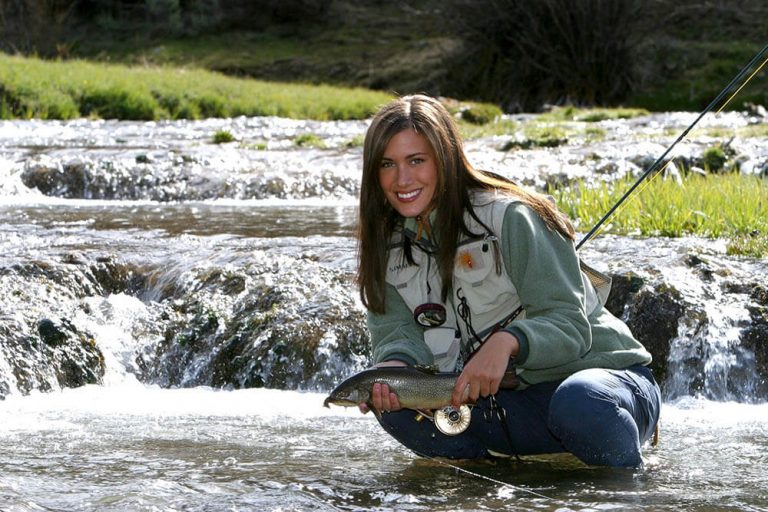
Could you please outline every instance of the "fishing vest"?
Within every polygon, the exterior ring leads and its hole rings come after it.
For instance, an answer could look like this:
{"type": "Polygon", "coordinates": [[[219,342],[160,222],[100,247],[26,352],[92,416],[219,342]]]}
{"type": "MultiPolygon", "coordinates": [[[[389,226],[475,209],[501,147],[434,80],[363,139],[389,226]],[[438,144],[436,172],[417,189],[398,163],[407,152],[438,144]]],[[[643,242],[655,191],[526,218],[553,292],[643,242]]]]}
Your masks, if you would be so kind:
{"type": "MultiPolygon", "coordinates": [[[[424,239],[416,241],[414,232],[406,228],[394,233],[389,249],[386,281],[394,287],[412,312],[422,304],[435,303],[444,305],[447,315],[445,323],[436,327],[424,328],[424,341],[433,354],[435,366],[441,371],[459,371],[464,362],[488,336],[514,319],[521,319],[525,317],[517,291],[508,274],[500,250],[494,249],[500,242],[496,234],[502,232],[502,225],[507,207],[518,200],[513,197],[497,195],[491,192],[481,192],[474,195],[473,208],[478,218],[492,233],[470,215],[465,215],[466,225],[475,236],[461,239],[457,247],[451,293],[444,304],[440,299],[442,286],[435,257],[436,247],[424,239]],[[404,250],[406,239],[410,240],[412,264],[408,262],[404,250]]],[[[586,310],[588,314],[603,306],[610,290],[610,278],[582,263],[582,278],[586,295],[586,310]]]]}

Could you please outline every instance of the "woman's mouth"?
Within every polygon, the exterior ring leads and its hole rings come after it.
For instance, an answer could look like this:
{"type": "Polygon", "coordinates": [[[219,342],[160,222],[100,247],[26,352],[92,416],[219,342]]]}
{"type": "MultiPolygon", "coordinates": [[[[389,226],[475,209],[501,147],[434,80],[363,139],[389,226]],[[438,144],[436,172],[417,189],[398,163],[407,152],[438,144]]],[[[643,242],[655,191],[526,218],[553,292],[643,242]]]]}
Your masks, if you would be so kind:
{"type": "Polygon", "coordinates": [[[421,193],[422,189],[421,188],[408,192],[397,192],[397,198],[401,201],[407,202],[415,199],[421,193]]]}

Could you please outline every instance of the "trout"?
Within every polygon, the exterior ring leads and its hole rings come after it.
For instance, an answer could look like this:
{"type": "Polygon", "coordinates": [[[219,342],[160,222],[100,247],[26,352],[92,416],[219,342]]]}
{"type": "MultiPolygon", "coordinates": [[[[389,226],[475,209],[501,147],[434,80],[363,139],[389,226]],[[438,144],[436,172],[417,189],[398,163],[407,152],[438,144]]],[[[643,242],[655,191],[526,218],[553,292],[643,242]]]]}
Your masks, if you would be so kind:
{"type": "Polygon", "coordinates": [[[396,394],[400,403],[403,408],[419,410],[433,410],[442,408],[450,405],[453,391],[458,375],[457,373],[438,373],[423,368],[413,367],[384,367],[365,370],[346,379],[335,388],[324,401],[324,406],[328,408],[330,404],[348,407],[364,403],[372,410],[371,394],[373,383],[380,383],[387,384],[392,392],[396,394]]]}

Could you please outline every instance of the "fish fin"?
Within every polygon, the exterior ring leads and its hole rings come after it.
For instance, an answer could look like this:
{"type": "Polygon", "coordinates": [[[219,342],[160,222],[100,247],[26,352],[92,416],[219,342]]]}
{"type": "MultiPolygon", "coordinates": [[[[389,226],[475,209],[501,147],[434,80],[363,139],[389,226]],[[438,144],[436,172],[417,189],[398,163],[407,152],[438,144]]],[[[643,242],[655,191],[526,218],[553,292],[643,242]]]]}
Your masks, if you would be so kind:
{"type": "Polygon", "coordinates": [[[433,374],[438,373],[438,368],[434,365],[416,365],[412,367],[419,371],[424,373],[433,374]]]}
{"type": "Polygon", "coordinates": [[[422,416],[420,417],[426,418],[430,420],[433,420],[433,411],[418,409],[416,409],[417,413],[422,416]]]}

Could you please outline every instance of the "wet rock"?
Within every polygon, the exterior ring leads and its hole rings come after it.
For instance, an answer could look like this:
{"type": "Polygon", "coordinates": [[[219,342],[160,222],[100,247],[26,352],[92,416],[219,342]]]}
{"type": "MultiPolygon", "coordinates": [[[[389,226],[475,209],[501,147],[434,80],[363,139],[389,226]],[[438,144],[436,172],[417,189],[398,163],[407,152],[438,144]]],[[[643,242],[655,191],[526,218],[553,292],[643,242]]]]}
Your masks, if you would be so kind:
{"type": "Polygon", "coordinates": [[[73,326],[65,319],[61,319],[57,322],[47,318],[43,318],[38,322],[37,329],[40,337],[45,344],[52,347],[56,347],[64,345],[68,338],[68,332],[76,332],[73,326]]]}
{"type": "Polygon", "coordinates": [[[54,389],[78,387],[87,384],[101,384],[105,371],[105,363],[103,355],[89,333],[81,332],[66,319],[61,318],[51,319],[46,318],[37,323],[38,333],[29,333],[21,325],[17,324],[17,329],[9,329],[7,325],[0,325],[1,334],[0,349],[12,371],[12,379],[7,379],[0,386],[0,398],[14,391],[26,394],[33,390],[50,391],[54,389]]]}
{"type": "Polygon", "coordinates": [[[89,261],[86,273],[92,281],[98,284],[99,288],[99,295],[103,295],[111,293],[123,293],[134,294],[146,287],[147,276],[143,273],[134,265],[119,261],[114,255],[104,255],[96,257],[93,261],[89,261]]]}
{"type": "Polygon", "coordinates": [[[345,273],[321,267],[309,258],[300,258],[286,265],[282,263],[270,268],[254,267],[226,272],[203,270],[187,286],[176,288],[175,310],[179,315],[154,353],[143,359],[141,366],[146,372],[141,378],[164,385],[181,386],[205,385],[230,388],[266,387],[282,389],[328,389],[336,383],[340,374],[361,369],[367,364],[368,337],[363,309],[349,292],[352,287],[351,277],[345,273]]]}
{"type": "Polygon", "coordinates": [[[690,254],[685,257],[685,263],[690,267],[695,268],[699,272],[703,279],[707,281],[711,281],[714,273],[713,269],[710,264],[699,256],[694,254],[690,254]]]}
{"type": "Polygon", "coordinates": [[[78,327],[74,319],[80,307],[80,301],[87,297],[123,292],[137,285],[134,267],[120,262],[114,257],[105,255],[95,257],[78,253],[67,253],[56,259],[24,261],[0,269],[0,292],[6,297],[0,306],[0,397],[15,392],[27,393],[33,390],[44,391],[101,382],[106,369],[104,357],[91,334],[78,327]]]}
{"type": "Polygon", "coordinates": [[[670,342],[678,336],[678,323],[686,311],[686,306],[679,292],[675,289],[663,284],[654,288],[643,288],[632,298],[626,312],[625,318],[628,326],[635,336],[651,353],[653,357],[652,367],[658,380],[662,383],[666,375],[666,364],[670,351],[670,342]]]}
{"type": "Polygon", "coordinates": [[[743,345],[754,352],[756,369],[759,377],[756,392],[756,396],[768,397],[768,288],[761,284],[754,284],[749,297],[755,302],[747,306],[751,319],[751,324],[742,330],[741,337],[743,345]]]}
{"type": "Polygon", "coordinates": [[[82,197],[88,181],[88,164],[80,161],[69,162],[63,165],[46,160],[28,165],[21,175],[22,182],[29,188],[36,188],[45,195],[70,198],[82,197]]]}
{"type": "Polygon", "coordinates": [[[631,297],[641,289],[645,282],[643,278],[631,272],[623,274],[611,274],[611,290],[606,302],[605,307],[615,316],[619,318],[624,318],[625,310],[629,303],[631,297]]]}
{"type": "Polygon", "coordinates": [[[680,319],[685,315],[687,308],[681,295],[677,290],[662,282],[654,284],[631,271],[621,274],[617,273],[611,274],[612,282],[611,291],[605,306],[611,313],[625,321],[634,335],[652,355],[653,361],[651,365],[658,381],[662,383],[666,374],[671,342],[678,336],[680,319]]]}
{"type": "Polygon", "coordinates": [[[761,118],[761,119],[768,118],[768,109],[764,106],[760,104],[756,104],[747,102],[749,103],[745,103],[746,112],[750,117],[761,118]]]}

